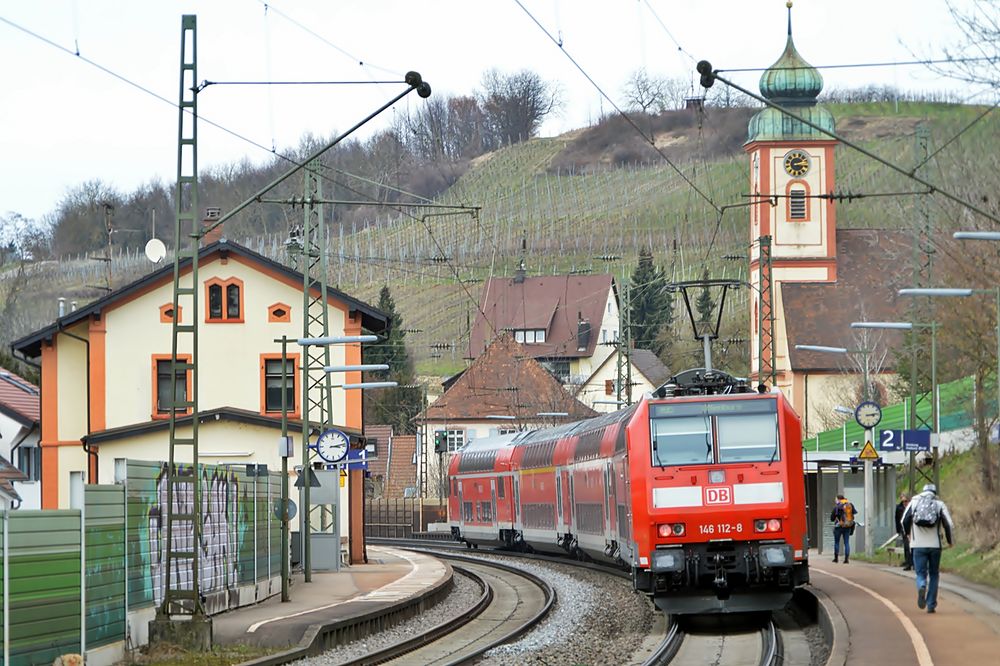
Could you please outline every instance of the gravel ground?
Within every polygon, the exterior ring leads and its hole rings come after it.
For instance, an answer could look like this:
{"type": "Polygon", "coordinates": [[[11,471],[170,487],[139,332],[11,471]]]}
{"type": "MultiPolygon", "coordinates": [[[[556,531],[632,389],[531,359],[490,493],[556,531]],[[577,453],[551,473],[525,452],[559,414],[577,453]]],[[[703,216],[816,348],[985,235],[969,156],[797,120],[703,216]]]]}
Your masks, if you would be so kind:
{"type": "Polygon", "coordinates": [[[811,656],[811,666],[823,666],[829,657],[831,646],[827,643],[824,635],[818,624],[810,624],[803,628],[804,633],[809,644],[811,656]]]}
{"type": "Polygon", "coordinates": [[[330,666],[361,657],[402,641],[454,617],[474,605],[482,593],[480,587],[469,578],[456,572],[454,578],[454,585],[447,597],[423,613],[376,634],[339,646],[320,655],[302,660],[295,663],[309,666],[330,666]]]}
{"type": "Polygon", "coordinates": [[[549,582],[556,590],[557,602],[545,620],[515,642],[495,648],[484,655],[483,663],[503,665],[543,664],[547,666],[588,664],[618,664],[633,653],[652,628],[652,615],[643,597],[633,592],[629,581],[598,572],[566,565],[502,559],[506,562],[535,574],[549,582]]]}

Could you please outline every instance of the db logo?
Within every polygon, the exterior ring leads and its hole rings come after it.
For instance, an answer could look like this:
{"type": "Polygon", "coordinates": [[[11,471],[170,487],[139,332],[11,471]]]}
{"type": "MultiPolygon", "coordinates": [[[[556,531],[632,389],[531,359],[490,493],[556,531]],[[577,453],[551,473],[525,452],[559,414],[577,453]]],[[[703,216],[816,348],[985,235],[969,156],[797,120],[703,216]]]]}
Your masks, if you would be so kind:
{"type": "Polygon", "coordinates": [[[705,504],[732,504],[732,488],[727,486],[721,486],[719,487],[708,487],[705,491],[705,504]]]}

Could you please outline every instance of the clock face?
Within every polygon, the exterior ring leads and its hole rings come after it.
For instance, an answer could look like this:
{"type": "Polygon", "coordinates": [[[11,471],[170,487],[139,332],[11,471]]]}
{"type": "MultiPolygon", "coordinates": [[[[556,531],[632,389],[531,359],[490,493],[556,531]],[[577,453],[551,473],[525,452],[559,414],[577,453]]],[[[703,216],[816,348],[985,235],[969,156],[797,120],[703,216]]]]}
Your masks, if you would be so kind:
{"type": "Polygon", "coordinates": [[[809,156],[804,152],[800,150],[793,150],[786,154],[783,162],[785,171],[791,176],[796,177],[804,176],[809,170],[811,162],[809,156]]]}
{"type": "Polygon", "coordinates": [[[347,455],[349,444],[349,439],[347,435],[335,429],[330,429],[322,433],[316,442],[315,447],[318,455],[327,462],[332,463],[341,462],[347,455]]]}
{"type": "Polygon", "coordinates": [[[855,411],[855,417],[858,424],[864,428],[874,428],[881,421],[882,415],[882,411],[879,405],[874,402],[867,401],[859,404],[855,411]]]}

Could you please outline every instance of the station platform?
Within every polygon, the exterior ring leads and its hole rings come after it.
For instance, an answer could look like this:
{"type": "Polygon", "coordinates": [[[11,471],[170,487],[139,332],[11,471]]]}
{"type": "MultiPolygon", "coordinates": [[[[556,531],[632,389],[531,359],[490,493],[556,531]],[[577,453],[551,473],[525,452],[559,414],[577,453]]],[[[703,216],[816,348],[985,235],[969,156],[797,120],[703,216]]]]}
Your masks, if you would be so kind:
{"type": "Polygon", "coordinates": [[[261,603],[218,615],[213,618],[214,643],[219,644],[245,644],[278,648],[298,646],[312,625],[325,625],[368,615],[381,610],[405,605],[412,600],[424,597],[448,586],[452,575],[451,567],[433,557],[386,547],[368,545],[368,563],[343,567],[339,573],[314,572],[310,583],[305,583],[301,573],[293,576],[290,591],[291,601],[283,603],[278,595],[261,603]]]}

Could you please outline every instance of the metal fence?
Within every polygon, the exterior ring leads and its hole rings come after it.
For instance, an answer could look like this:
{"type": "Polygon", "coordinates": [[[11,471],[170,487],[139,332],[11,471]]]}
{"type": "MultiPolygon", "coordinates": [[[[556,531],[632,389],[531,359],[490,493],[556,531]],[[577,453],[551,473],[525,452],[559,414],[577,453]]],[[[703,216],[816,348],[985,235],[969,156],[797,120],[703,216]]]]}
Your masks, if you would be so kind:
{"type": "MultiPolygon", "coordinates": [[[[988,397],[976,397],[972,377],[967,377],[938,386],[938,431],[955,430],[971,426],[975,419],[975,407],[977,399],[986,399],[986,414],[995,414],[997,410],[996,399],[988,397]]],[[[843,427],[820,432],[814,437],[804,440],[803,446],[806,451],[850,451],[852,441],[863,441],[864,431],[852,418],[846,418],[843,427]]],[[[912,407],[909,398],[900,403],[884,407],[879,429],[905,429],[909,427],[909,418],[912,407]]],[[[931,407],[929,399],[918,400],[920,416],[926,419],[930,418],[931,407]]]]}
{"type": "MultiPolygon", "coordinates": [[[[121,643],[122,651],[129,640],[129,612],[156,607],[162,600],[165,581],[166,525],[166,463],[120,460],[116,469],[116,485],[84,485],[81,506],[72,510],[0,511],[0,638],[3,648],[0,666],[51,664],[58,656],[121,643]]],[[[272,473],[256,474],[256,466],[198,465],[202,481],[203,532],[198,547],[201,553],[199,574],[208,613],[217,613],[245,603],[255,603],[280,591],[280,523],[271,508],[280,494],[280,474],[272,473]]],[[[174,531],[175,547],[191,546],[192,534],[174,531]]],[[[182,512],[190,498],[179,498],[177,509],[182,512]]],[[[180,579],[191,574],[190,570],[179,572],[180,579]]]]}
{"type": "Polygon", "coordinates": [[[447,522],[446,507],[439,504],[421,504],[421,498],[386,498],[365,501],[365,536],[375,538],[410,538],[416,533],[427,531],[428,523],[447,522]]]}

